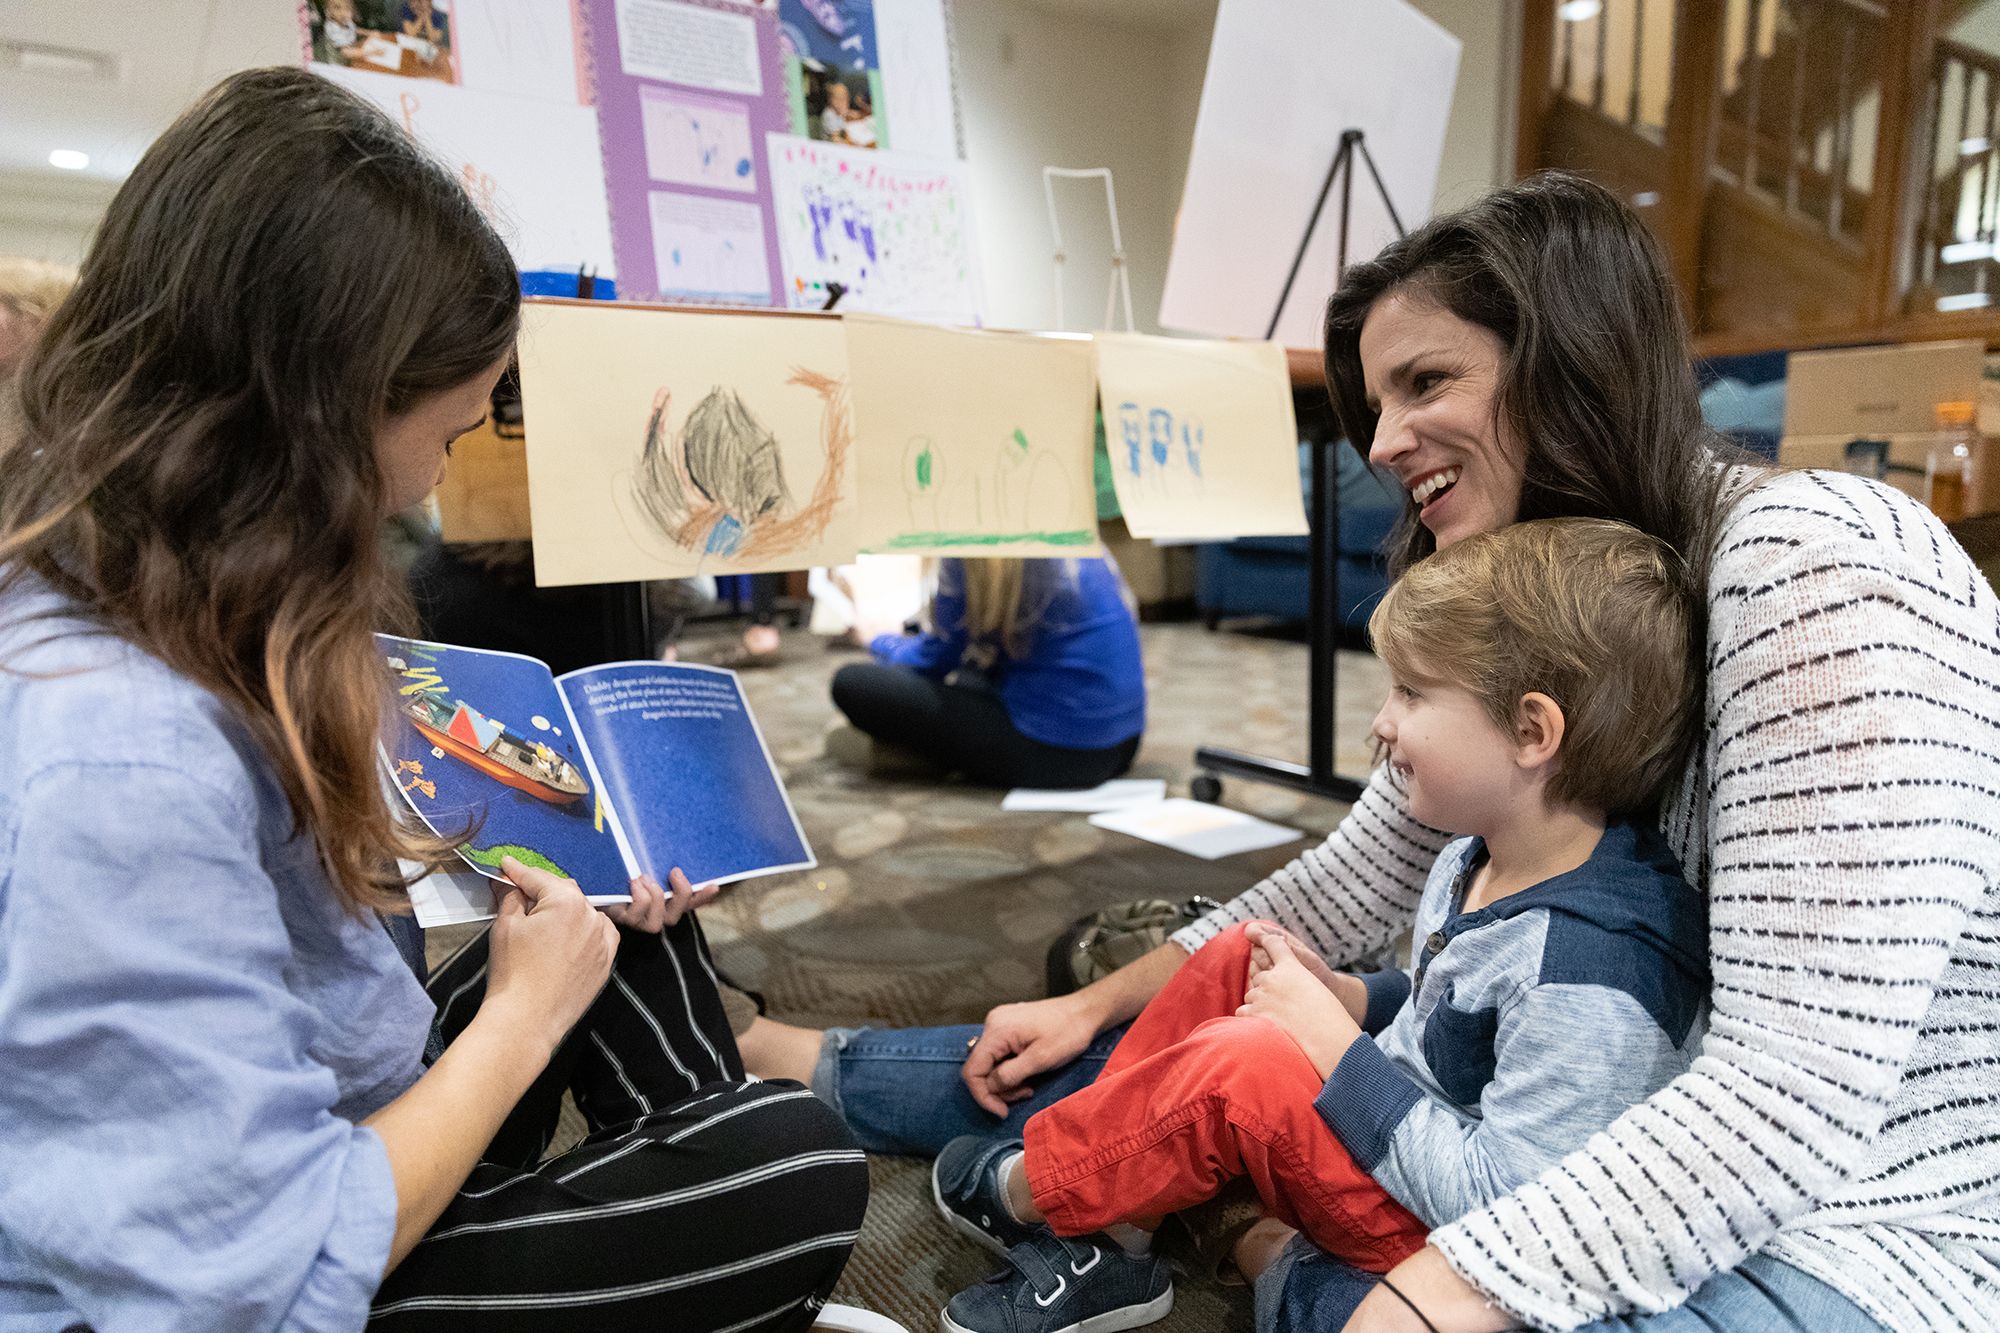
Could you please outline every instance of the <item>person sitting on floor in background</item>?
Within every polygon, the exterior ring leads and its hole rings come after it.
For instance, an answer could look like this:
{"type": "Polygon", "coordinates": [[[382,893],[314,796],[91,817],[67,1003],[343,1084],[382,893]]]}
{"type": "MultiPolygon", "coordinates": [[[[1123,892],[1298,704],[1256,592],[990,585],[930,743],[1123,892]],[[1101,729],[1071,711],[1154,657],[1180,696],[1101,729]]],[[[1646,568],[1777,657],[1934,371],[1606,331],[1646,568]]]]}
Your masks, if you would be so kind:
{"type": "Polygon", "coordinates": [[[1129,769],[1145,726],[1145,685],[1137,627],[1128,592],[1108,557],[1080,559],[945,559],[940,564],[928,633],[881,635],[871,645],[875,663],[843,666],[831,683],[834,703],[860,731],[984,784],[1004,787],[1079,788],[1095,786],[1129,769]]]}
{"type": "MultiPolygon", "coordinates": [[[[1289,1246],[1296,1233],[1352,1267],[1344,1318],[1388,1270],[1423,1246],[1428,1232],[1526,1183],[1689,1067],[1702,1032],[1707,986],[1705,907],[1655,828],[1654,813],[1691,740],[1692,608],[1678,562],[1659,541],[1611,520],[1550,519],[1471,538],[1413,567],[1386,595],[1369,626],[1393,685],[1373,727],[1379,750],[1423,823],[1461,834],[1437,857],[1417,913],[1414,974],[1391,968],[1364,978],[1332,971],[1307,944],[1267,921],[1235,926],[1182,967],[1125,1036],[1096,1082],[1032,1116],[1020,1137],[962,1136],[934,1162],[934,1197],[949,1224],[1008,1256],[1008,1268],[951,1300],[942,1327],[965,1333],[1030,1333],[1083,1326],[1102,1333],[1152,1322],[1173,1305],[1167,1263],[1151,1251],[1161,1221],[1247,1176],[1264,1206],[1270,1243],[1289,1246]]],[[[1290,1263],[1269,1267],[1258,1294],[1274,1303],[1290,1263]]]]}

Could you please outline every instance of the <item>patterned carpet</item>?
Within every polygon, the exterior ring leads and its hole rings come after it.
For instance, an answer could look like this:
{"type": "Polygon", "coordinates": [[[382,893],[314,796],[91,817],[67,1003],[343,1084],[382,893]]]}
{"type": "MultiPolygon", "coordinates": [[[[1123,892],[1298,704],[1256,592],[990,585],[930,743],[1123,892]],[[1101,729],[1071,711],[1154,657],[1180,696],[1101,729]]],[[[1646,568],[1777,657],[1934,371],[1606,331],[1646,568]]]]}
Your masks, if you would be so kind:
{"type": "MultiPolygon", "coordinates": [[[[790,635],[781,665],[744,674],[746,689],[821,865],[815,871],[734,885],[702,914],[723,970],[767,997],[773,1016],[800,1024],[915,1025],[978,1021],[993,1004],[1042,994],[1046,945],[1063,927],[1083,913],[1136,897],[1234,896],[1310,843],[1207,862],[1090,826],[1082,815],[1001,813],[998,793],[928,777],[871,777],[827,754],[826,737],[842,725],[827,696],[830,676],[853,655],[825,650],[806,635],[790,635]]],[[[1176,624],[1145,627],[1151,725],[1132,775],[1165,778],[1173,794],[1185,794],[1196,745],[1211,743],[1303,761],[1307,650],[1296,642],[1176,624]]],[[[942,1227],[929,1200],[926,1162],[884,1157],[870,1164],[874,1190],[863,1235],[835,1299],[875,1309],[916,1330],[932,1329],[944,1301],[991,1270],[989,1257],[942,1227]]],[[[1339,769],[1358,776],[1368,768],[1366,729],[1387,680],[1378,662],[1364,653],[1341,654],[1339,769]]],[[[1323,838],[1345,808],[1273,787],[1230,781],[1223,802],[1323,838]]],[[[1163,1331],[1250,1327],[1248,1292],[1185,1279],[1163,1331]]],[[[687,657],[700,661],[702,644],[689,642],[687,657]]]]}

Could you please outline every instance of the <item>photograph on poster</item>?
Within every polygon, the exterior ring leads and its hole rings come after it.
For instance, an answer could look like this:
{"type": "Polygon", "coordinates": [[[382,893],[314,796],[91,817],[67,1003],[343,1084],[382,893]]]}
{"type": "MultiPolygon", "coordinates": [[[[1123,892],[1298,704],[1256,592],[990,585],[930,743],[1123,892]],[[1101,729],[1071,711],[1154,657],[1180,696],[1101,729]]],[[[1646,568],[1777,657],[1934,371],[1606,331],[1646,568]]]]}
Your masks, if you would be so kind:
{"type": "Polygon", "coordinates": [[[868,152],[776,134],[766,137],[787,304],[797,308],[822,308],[832,282],[846,289],[841,308],[969,324],[979,324],[981,315],[967,173],[960,161],[912,157],[891,151],[868,152]]]}
{"type": "Polygon", "coordinates": [[[459,82],[448,12],[430,0],[311,0],[301,7],[301,17],[307,25],[311,61],[339,68],[356,68],[394,76],[459,82]]]}
{"type": "Polygon", "coordinates": [[[1099,332],[1093,339],[1112,477],[1126,523],[1133,536],[1153,538],[1223,538],[1307,533],[1297,454],[1298,433],[1284,348],[1275,342],[1214,341],[1099,332]]]}
{"type": "Polygon", "coordinates": [[[855,554],[854,436],[844,338],[836,319],[530,302],[524,311],[520,358],[537,582],[549,585],[797,569],[845,563],[855,554]]]}
{"type": "Polygon", "coordinates": [[[787,74],[797,80],[792,92],[793,134],[866,149],[885,145],[881,130],[883,113],[873,0],[779,0],[781,34],[787,50],[787,74]]]}
{"type": "Polygon", "coordinates": [[[857,481],[862,503],[860,541],[863,549],[953,555],[1082,555],[1098,550],[1093,466],[1095,384],[1088,338],[983,332],[868,316],[845,319],[857,443],[857,481]]]}

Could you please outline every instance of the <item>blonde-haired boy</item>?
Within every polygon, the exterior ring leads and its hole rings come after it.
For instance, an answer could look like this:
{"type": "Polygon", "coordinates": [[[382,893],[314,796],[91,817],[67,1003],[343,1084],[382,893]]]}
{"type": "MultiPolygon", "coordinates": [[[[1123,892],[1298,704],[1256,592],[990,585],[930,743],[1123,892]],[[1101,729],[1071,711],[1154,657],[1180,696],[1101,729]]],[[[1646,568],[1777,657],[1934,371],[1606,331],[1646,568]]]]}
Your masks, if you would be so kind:
{"type": "MultiPolygon", "coordinates": [[[[1198,951],[1125,1034],[1096,1082],[1029,1119],[1023,1144],[957,1139],[937,1158],[933,1190],[948,1222],[988,1242],[1011,1246],[1009,1270],[955,1297],[943,1316],[946,1332],[1047,1333],[1084,1323],[1098,1333],[1150,1323],[1172,1305],[1165,1265],[1147,1251],[1151,1228],[1242,1175],[1253,1181],[1266,1212],[1357,1270],[1353,1301],[1437,1227],[1526,1183],[1687,1067],[1700,1037],[1707,988],[1705,911],[1651,822],[1689,741],[1698,669],[1692,602],[1672,553],[1634,529],[1608,521],[1561,519],[1522,523],[1453,544],[1405,573],[1370,620],[1394,684],[1374,731],[1419,820],[1463,835],[1439,854],[1416,914],[1412,969],[1359,978],[1330,970],[1306,944],[1263,922],[1230,929],[1198,951]]],[[[1265,1305],[1305,1247],[1294,1243],[1258,1286],[1265,1305]]]]}

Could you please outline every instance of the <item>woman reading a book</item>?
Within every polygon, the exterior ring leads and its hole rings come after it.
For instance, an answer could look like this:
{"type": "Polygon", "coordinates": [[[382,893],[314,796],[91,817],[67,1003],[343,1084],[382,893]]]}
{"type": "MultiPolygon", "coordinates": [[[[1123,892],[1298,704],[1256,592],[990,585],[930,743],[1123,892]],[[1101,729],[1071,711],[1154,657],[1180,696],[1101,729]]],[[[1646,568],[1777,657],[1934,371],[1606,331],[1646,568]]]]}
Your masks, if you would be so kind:
{"type": "Polygon", "coordinates": [[[424,957],[398,869],[449,853],[397,822],[376,763],[389,686],[370,633],[408,619],[376,537],[383,518],[428,493],[456,436],[476,425],[511,353],[520,303],[513,262],[460,187],[384,117],[338,87],[296,69],[231,77],[160,137],[113,200],[77,285],[24,358],[0,438],[0,999],[0,1324],[19,1329],[410,1328],[806,1328],[840,1272],[863,1214],[866,1170],[845,1129],[802,1088],[745,1082],[684,883],[639,883],[613,925],[568,881],[512,863],[496,923],[422,985],[424,957]],[[593,1131],[578,1148],[541,1163],[566,1087],[593,1131]]]}

